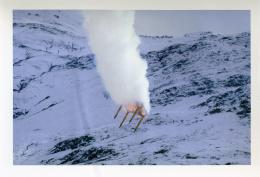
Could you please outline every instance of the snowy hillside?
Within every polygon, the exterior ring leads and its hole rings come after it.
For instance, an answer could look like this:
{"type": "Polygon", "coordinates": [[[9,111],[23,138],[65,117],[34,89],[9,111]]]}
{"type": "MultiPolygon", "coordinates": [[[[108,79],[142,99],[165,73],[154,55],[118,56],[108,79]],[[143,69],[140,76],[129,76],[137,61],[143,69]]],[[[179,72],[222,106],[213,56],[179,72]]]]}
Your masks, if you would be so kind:
{"type": "Polygon", "coordinates": [[[161,37],[141,36],[142,42],[140,48],[141,56],[148,61],[148,77],[150,84],[150,93],[152,109],[150,114],[134,134],[133,129],[138,120],[136,119],[128,125],[128,121],[119,129],[118,127],[123,117],[122,113],[116,120],[112,119],[118,107],[107,93],[97,72],[94,57],[87,45],[87,41],[82,24],[83,20],[79,11],[14,11],[14,19],[13,23],[14,33],[14,59],[13,63],[14,75],[13,89],[14,97],[13,117],[14,125],[14,164],[181,164],[250,164],[250,33],[246,32],[227,36],[205,32],[188,34],[180,38],[167,36],[161,37]]]}

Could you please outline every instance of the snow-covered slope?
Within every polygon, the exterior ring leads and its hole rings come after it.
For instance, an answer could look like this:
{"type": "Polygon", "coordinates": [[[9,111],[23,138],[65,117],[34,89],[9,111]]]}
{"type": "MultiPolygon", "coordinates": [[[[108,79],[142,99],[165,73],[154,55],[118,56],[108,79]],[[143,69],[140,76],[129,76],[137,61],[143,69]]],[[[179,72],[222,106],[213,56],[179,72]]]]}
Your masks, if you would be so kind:
{"type": "Polygon", "coordinates": [[[150,86],[152,108],[151,113],[141,125],[137,132],[133,133],[133,128],[138,120],[136,119],[130,124],[126,123],[122,128],[118,128],[123,115],[121,113],[118,119],[114,120],[113,116],[117,107],[105,90],[102,82],[96,71],[94,56],[89,49],[82,25],[82,18],[79,11],[15,11],[13,24],[14,30],[14,115],[14,164],[250,164],[250,32],[226,36],[207,32],[188,34],[181,38],[177,38],[166,36],[159,37],[141,36],[142,41],[140,51],[149,64],[148,75],[150,86]]]}

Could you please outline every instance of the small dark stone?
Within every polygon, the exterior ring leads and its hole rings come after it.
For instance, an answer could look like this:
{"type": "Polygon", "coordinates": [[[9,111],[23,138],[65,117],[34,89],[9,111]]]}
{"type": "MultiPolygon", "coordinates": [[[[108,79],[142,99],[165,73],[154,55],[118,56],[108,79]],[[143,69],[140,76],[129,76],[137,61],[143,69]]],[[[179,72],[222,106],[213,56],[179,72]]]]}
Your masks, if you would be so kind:
{"type": "Polygon", "coordinates": [[[186,159],[197,159],[198,157],[193,155],[187,154],[184,156],[186,159]]]}
{"type": "Polygon", "coordinates": [[[170,150],[166,149],[162,149],[153,153],[156,154],[163,154],[168,152],[170,150]]]}

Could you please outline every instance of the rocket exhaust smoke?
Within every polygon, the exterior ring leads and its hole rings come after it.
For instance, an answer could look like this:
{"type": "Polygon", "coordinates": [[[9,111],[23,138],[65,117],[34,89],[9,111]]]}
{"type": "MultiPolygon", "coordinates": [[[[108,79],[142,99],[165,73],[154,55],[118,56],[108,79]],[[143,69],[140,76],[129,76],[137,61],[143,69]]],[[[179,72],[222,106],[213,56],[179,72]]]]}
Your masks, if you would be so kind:
{"type": "Polygon", "coordinates": [[[138,49],[140,43],[140,39],[135,32],[134,27],[134,23],[135,15],[133,11],[89,11],[84,14],[85,18],[85,26],[88,38],[88,43],[92,51],[95,55],[97,65],[97,69],[102,79],[107,90],[115,102],[120,105],[135,104],[142,104],[148,114],[150,110],[149,83],[146,77],[147,63],[140,56],[138,49]]]}

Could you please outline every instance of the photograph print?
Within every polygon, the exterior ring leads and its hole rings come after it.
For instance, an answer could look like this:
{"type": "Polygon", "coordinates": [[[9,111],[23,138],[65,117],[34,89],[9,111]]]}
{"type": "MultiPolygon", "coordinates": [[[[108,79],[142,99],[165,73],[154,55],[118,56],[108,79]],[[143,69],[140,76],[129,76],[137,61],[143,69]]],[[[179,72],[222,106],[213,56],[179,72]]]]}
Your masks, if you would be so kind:
{"type": "Polygon", "coordinates": [[[13,10],[13,165],[20,165],[251,165],[251,100],[250,96],[251,88],[250,11],[245,10],[84,10],[13,10]]]}

